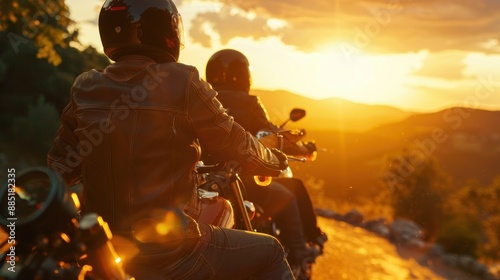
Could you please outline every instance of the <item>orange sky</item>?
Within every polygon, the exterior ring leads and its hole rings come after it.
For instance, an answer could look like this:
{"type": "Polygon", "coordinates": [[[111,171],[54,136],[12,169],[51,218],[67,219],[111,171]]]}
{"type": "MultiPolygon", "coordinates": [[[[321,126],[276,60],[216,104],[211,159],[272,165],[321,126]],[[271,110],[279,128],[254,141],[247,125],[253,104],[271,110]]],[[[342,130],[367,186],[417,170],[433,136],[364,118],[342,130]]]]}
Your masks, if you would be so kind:
{"type": "MultiPolygon", "coordinates": [[[[332,97],[339,97],[358,102],[374,104],[385,104],[418,111],[431,111],[451,106],[464,106],[500,110],[500,1],[490,0],[377,0],[366,1],[344,0],[303,0],[293,1],[271,0],[219,1],[181,0],[175,1],[184,20],[186,47],[181,53],[181,62],[196,66],[203,77],[206,63],[211,54],[222,48],[235,48],[246,54],[252,64],[254,88],[273,90],[282,89],[318,99],[332,97]]],[[[79,23],[81,41],[85,45],[91,44],[101,49],[96,23],[98,12],[102,1],[92,0],[83,1],[67,0],[73,18],[79,23]]]]}

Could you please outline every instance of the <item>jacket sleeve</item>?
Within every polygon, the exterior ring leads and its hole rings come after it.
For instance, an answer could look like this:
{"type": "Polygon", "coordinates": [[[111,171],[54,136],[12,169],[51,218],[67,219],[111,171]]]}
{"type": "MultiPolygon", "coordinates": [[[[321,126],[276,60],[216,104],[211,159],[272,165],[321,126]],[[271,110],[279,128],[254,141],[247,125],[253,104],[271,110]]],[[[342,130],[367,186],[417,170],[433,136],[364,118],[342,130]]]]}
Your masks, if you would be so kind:
{"type": "Polygon", "coordinates": [[[54,142],[47,155],[47,163],[49,167],[59,173],[63,178],[67,185],[74,185],[81,176],[82,162],[82,158],[77,149],[78,143],[78,139],[73,132],[76,127],[76,121],[73,116],[74,106],[71,101],[64,109],[61,116],[60,124],[54,142]]]}
{"type": "Polygon", "coordinates": [[[251,112],[253,118],[253,122],[258,129],[257,130],[267,129],[273,132],[277,132],[279,131],[278,127],[271,122],[269,116],[265,107],[258,96],[251,96],[253,100],[251,104],[251,108],[249,108],[251,112]]]}
{"type": "Polygon", "coordinates": [[[220,102],[216,98],[217,92],[213,90],[209,84],[199,79],[198,73],[195,69],[191,74],[192,75],[187,96],[187,110],[189,119],[202,148],[203,152],[208,154],[219,161],[236,161],[238,164],[238,172],[243,175],[247,174],[276,176],[280,173],[282,164],[272,151],[263,146],[258,140],[245,130],[228,115],[220,102]]]}

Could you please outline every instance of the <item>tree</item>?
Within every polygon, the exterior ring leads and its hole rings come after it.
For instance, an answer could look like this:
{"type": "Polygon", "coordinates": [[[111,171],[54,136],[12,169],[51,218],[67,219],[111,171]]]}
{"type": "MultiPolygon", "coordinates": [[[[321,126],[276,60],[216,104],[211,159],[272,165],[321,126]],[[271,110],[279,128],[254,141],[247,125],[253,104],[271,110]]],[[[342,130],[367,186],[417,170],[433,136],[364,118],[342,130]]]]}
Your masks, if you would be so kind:
{"type": "Polygon", "coordinates": [[[49,1],[35,0],[20,1],[18,0],[3,0],[0,4],[0,31],[4,32],[9,44],[8,46],[18,54],[21,45],[31,41],[35,43],[37,50],[36,58],[45,59],[50,63],[56,66],[61,63],[61,56],[55,51],[56,45],[65,48],[72,41],[76,41],[77,31],[70,31],[71,27],[74,23],[69,17],[69,10],[63,0],[47,0],[49,1]]]}
{"type": "Polygon", "coordinates": [[[55,107],[44,100],[43,96],[40,96],[37,101],[36,105],[29,105],[27,114],[16,118],[13,123],[13,132],[12,136],[16,146],[20,148],[18,150],[31,155],[34,160],[33,164],[45,164],[45,157],[55,136],[59,123],[59,115],[55,107]],[[43,159],[41,161],[37,159],[43,159]]]}
{"type": "Polygon", "coordinates": [[[421,226],[425,231],[425,238],[428,240],[434,240],[441,224],[443,213],[443,205],[446,195],[446,191],[449,187],[449,178],[439,169],[435,158],[431,156],[427,156],[414,149],[409,149],[404,151],[400,154],[389,159],[387,168],[384,174],[384,179],[383,183],[390,194],[391,205],[393,209],[394,218],[403,218],[412,220],[421,226]]]}
{"type": "Polygon", "coordinates": [[[1,0],[0,5],[0,156],[6,157],[9,164],[15,164],[19,162],[31,162],[44,163],[48,137],[57,128],[59,115],[69,99],[71,86],[78,75],[93,68],[102,69],[109,64],[108,58],[90,46],[82,50],[74,47],[77,42],[78,31],[73,27],[73,22],[69,17],[68,9],[63,0],[51,0],[47,1],[37,0],[1,0]],[[36,130],[35,123],[42,124],[45,130],[36,130]],[[33,135],[34,132],[41,133],[40,137],[33,135]],[[45,121],[37,118],[48,118],[45,121]],[[40,138],[45,138],[41,143],[40,138]],[[32,141],[38,143],[26,143],[32,141]]]}
{"type": "Polygon", "coordinates": [[[453,217],[459,217],[468,224],[477,225],[477,231],[480,235],[482,242],[477,245],[476,252],[480,257],[491,260],[500,260],[500,205],[498,202],[500,199],[500,175],[489,186],[480,186],[477,184],[470,183],[451,196],[446,205],[446,211],[453,217]]]}

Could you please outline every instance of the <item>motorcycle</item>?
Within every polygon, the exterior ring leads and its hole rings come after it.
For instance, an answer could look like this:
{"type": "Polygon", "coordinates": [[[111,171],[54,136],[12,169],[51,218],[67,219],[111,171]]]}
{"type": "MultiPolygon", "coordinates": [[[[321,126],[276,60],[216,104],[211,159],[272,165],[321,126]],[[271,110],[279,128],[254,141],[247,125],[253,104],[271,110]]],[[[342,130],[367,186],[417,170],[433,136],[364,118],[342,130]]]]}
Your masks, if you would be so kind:
{"type": "MultiPolygon", "coordinates": [[[[136,264],[129,264],[126,271],[122,261],[111,242],[113,235],[107,223],[97,213],[87,213],[80,216],[80,203],[77,193],[67,189],[59,176],[52,170],[46,167],[34,167],[21,172],[0,189],[0,225],[5,236],[0,236],[1,243],[0,253],[5,262],[0,263],[0,279],[18,280],[23,279],[61,279],[96,280],[105,279],[128,280],[162,280],[167,279],[150,268],[144,268],[136,264]]],[[[236,172],[227,172],[232,191],[237,195],[233,198],[235,210],[228,200],[219,196],[215,193],[198,189],[200,196],[195,196],[198,203],[194,208],[202,209],[198,218],[212,224],[230,228],[234,227],[254,231],[250,221],[255,211],[252,203],[243,200],[241,180],[236,172]]],[[[219,170],[223,167],[233,170],[230,165],[197,167],[200,174],[219,170]]]]}
{"type": "Polygon", "coordinates": [[[199,176],[198,196],[193,196],[196,200],[191,205],[192,212],[188,208],[187,213],[199,222],[226,228],[233,228],[254,231],[251,221],[255,215],[255,207],[253,203],[244,199],[245,195],[245,187],[243,182],[239,176],[237,170],[238,165],[230,162],[224,164],[208,165],[199,164],[196,169],[199,176]]]}
{"type": "MultiPolygon", "coordinates": [[[[220,165],[207,166],[201,164],[197,169],[200,176],[200,184],[198,198],[197,214],[193,215],[199,222],[208,223],[222,227],[241,229],[266,233],[280,239],[280,230],[272,216],[268,215],[258,204],[245,200],[247,180],[251,180],[257,185],[264,188],[272,182],[272,178],[264,176],[253,176],[253,178],[240,178],[237,172],[237,165],[228,164],[220,165]]],[[[261,131],[256,135],[264,145],[281,150],[287,150],[296,155],[301,155],[301,157],[287,155],[288,161],[295,161],[304,162],[308,160],[315,160],[316,152],[311,152],[310,146],[306,148],[307,153],[300,147],[289,143],[297,143],[305,134],[305,130],[282,130],[278,133],[261,131]]],[[[291,265],[296,279],[311,279],[313,259],[307,259],[300,265],[291,265]]],[[[282,129],[287,122],[299,120],[305,116],[305,110],[295,108],[290,113],[290,117],[278,128],[282,129]]],[[[290,178],[294,176],[289,166],[279,177],[290,178]]]]}
{"type": "MultiPolygon", "coordinates": [[[[276,147],[286,153],[289,162],[301,162],[303,163],[316,160],[317,154],[316,147],[314,142],[301,142],[306,133],[304,129],[283,130],[285,124],[291,121],[296,121],[302,119],[305,115],[305,110],[295,108],[291,111],[289,119],[279,126],[280,131],[277,133],[271,133],[267,131],[260,131],[256,137],[268,147],[276,147]]],[[[280,235],[281,231],[278,225],[273,218],[265,213],[259,206],[254,223],[256,228],[261,232],[267,233],[280,239],[280,235]]],[[[316,256],[307,258],[302,261],[301,265],[292,265],[291,267],[296,279],[305,280],[310,280],[312,276],[312,269],[316,256]]],[[[293,178],[293,172],[289,165],[286,169],[282,171],[278,178],[293,178]]],[[[259,177],[259,181],[264,182],[272,179],[264,177],[259,177]]],[[[317,246],[313,243],[310,243],[309,246],[317,246]]]]}
{"type": "Polygon", "coordinates": [[[67,191],[60,177],[53,171],[45,167],[34,167],[21,172],[0,191],[0,224],[6,234],[1,247],[1,253],[4,260],[0,265],[0,279],[66,279],[91,280],[104,279],[131,280],[138,279],[159,280],[165,278],[150,269],[144,269],[136,265],[130,266],[129,271],[125,271],[121,260],[111,242],[113,236],[107,224],[102,217],[95,213],[89,213],[79,216],[80,203],[76,192],[67,191]]]}
{"type": "Polygon", "coordinates": [[[0,201],[0,222],[4,231],[8,233],[8,237],[3,243],[3,247],[8,249],[2,251],[3,256],[6,261],[1,264],[0,276],[6,279],[97,279],[102,278],[133,279],[126,275],[121,266],[120,260],[110,243],[111,235],[106,223],[97,214],[89,214],[82,217],[78,216],[80,204],[77,195],[65,192],[62,181],[50,169],[38,167],[24,171],[17,176],[15,183],[9,183],[6,189],[2,189],[0,201]]]}

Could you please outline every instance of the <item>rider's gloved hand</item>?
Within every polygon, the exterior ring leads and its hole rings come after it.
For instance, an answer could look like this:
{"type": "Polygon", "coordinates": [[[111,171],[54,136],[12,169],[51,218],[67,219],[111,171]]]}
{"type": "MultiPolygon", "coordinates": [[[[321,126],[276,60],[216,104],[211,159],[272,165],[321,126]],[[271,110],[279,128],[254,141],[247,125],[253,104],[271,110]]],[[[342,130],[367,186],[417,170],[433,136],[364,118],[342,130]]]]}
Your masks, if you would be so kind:
{"type": "Polygon", "coordinates": [[[280,131],[279,134],[283,136],[285,140],[285,142],[295,143],[300,141],[303,137],[305,134],[305,130],[293,129],[292,130],[288,130],[280,131]]]}
{"type": "Polygon", "coordinates": [[[308,142],[303,142],[303,146],[310,152],[308,153],[313,153],[317,151],[317,148],[314,141],[306,141],[308,142]]]}
{"type": "Polygon", "coordinates": [[[317,157],[317,148],[314,141],[310,141],[312,142],[304,142],[302,146],[308,151],[305,155],[304,153],[304,157],[306,157],[308,161],[315,161],[317,157]]]}
{"type": "Polygon", "coordinates": [[[271,150],[273,153],[278,159],[280,163],[280,168],[281,170],[285,170],[288,166],[288,160],[286,155],[281,151],[275,148],[272,148],[271,150]]]}

